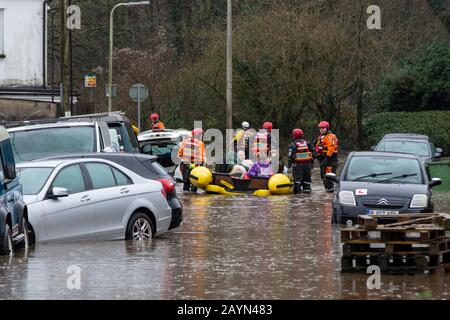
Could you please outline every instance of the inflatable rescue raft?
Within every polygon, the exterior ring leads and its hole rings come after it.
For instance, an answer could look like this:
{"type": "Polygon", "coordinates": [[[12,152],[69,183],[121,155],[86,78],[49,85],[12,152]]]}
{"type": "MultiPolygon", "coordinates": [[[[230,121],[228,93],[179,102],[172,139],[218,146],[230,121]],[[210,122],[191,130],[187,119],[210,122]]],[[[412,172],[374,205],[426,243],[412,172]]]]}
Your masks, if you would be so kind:
{"type": "Polygon", "coordinates": [[[277,174],[269,178],[264,178],[256,177],[249,179],[244,179],[232,177],[230,174],[212,172],[212,171],[205,167],[197,167],[192,170],[190,174],[190,181],[195,187],[203,189],[208,193],[215,194],[234,195],[251,194],[257,196],[286,195],[291,194],[293,185],[289,177],[283,174],[277,174]]]}

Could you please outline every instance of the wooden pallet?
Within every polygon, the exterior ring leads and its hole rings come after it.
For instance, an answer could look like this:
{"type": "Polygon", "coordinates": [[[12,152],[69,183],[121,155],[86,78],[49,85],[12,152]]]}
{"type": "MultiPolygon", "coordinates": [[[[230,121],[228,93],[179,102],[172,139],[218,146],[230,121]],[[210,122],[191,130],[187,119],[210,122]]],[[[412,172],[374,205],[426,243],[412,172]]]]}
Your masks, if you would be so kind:
{"type": "Polygon", "coordinates": [[[387,227],[403,226],[407,225],[424,224],[432,224],[440,226],[446,230],[450,230],[450,215],[443,213],[436,214],[424,213],[420,213],[418,214],[402,214],[389,216],[383,215],[362,215],[358,216],[358,225],[362,227],[366,230],[375,230],[381,224],[387,227]]]}
{"type": "Polygon", "coordinates": [[[378,265],[383,273],[410,273],[432,271],[441,266],[450,270],[450,215],[444,214],[415,214],[413,215],[389,216],[358,216],[358,225],[353,227],[341,229],[341,240],[343,247],[343,254],[341,262],[342,272],[365,272],[370,265],[378,265]]]}
{"type": "Polygon", "coordinates": [[[429,271],[427,272],[433,272],[442,266],[449,266],[450,263],[442,263],[442,255],[398,255],[378,254],[380,255],[364,256],[341,257],[341,272],[361,272],[366,273],[369,266],[374,265],[379,266],[382,273],[413,273],[429,271]]]}

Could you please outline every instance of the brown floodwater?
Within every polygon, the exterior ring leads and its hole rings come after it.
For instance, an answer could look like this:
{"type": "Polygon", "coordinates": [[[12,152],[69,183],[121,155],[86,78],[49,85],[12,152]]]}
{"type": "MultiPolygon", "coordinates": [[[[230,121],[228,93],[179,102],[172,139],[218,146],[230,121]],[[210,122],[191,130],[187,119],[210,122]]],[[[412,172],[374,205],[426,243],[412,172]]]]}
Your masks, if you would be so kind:
{"type": "MultiPolygon", "coordinates": [[[[87,242],[66,244],[40,244],[14,256],[0,258],[0,299],[450,299],[450,273],[439,272],[428,274],[404,275],[381,275],[381,289],[368,290],[366,284],[369,274],[344,274],[340,272],[341,247],[339,241],[339,229],[331,224],[331,195],[323,192],[315,169],[313,195],[287,196],[277,196],[266,198],[247,196],[228,197],[219,195],[183,194],[178,185],[180,199],[184,205],[184,223],[181,227],[147,243],[136,243],[121,241],[87,242]],[[70,266],[78,266],[80,271],[80,289],[68,289],[67,282],[70,275],[66,272],[70,266]]],[[[449,193],[435,193],[436,212],[450,212],[449,193]]]]}

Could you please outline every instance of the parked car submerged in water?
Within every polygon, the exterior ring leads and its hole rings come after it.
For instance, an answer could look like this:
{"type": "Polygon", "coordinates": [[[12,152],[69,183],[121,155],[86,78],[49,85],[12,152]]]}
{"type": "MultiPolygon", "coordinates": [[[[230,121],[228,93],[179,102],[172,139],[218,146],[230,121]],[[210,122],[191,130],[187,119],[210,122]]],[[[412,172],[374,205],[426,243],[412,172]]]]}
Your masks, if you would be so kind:
{"type": "Polygon", "coordinates": [[[150,239],[154,236],[166,232],[169,228],[172,216],[172,211],[167,202],[164,188],[160,182],[146,179],[113,162],[105,160],[92,158],[90,159],[34,161],[20,164],[17,168],[20,180],[23,186],[24,199],[27,204],[29,220],[34,242],[90,240],[113,240],[117,239],[138,240],[150,239]]]}
{"type": "Polygon", "coordinates": [[[183,136],[178,132],[174,130],[151,130],[143,132],[138,135],[138,139],[140,147],[140,151],[145,154],[156,156],[158,161],[166,170],[168,172],[173,175],[175,171],[177,164],[173,162],[173,157],[177,155],[179,146],[183,139],[183,136]]]}
{"type": "Polygon", "coordinates": [[[401,133],[396,133],[392,134],[386,134],[374,149],[373,147],[374,151],[389,152],[393,152],[408,153],[414,154],[420,157],[425,163],[436,160],[440,159],[444,151],[440,148],[436,148],[426,135],[413,134],[401,133]]]}
{"type": "Polygon", "coordinates": [[[0,182],[1,186],[0,193],[0,255],[13,255],[16,244],[26,248],[29,244],[28,237],[28,232],[27,213],[25,203],[22,198],[22,188],[16,175],[15,162],[10,137],[6,129],[0,125],[0,182]]]}
{"type": "Polygon", "coordinates": [[[72,122],[52,120],[48,123],[40,123],[30,122],[24,122],[17,126],[8,128],[11,139],[15,159],[17,163],[63,154],[68,154],[76,152],[84,153],[91,152],[113,151],[108,127],[106,123],[97,121],[87,122],[72,122]]]}
{"type": "Polygon", "coordinates": [[[356,223],[358,215],[368,215],[372,214],[383,215],[396,215],[404,213],[432,213],[434,209],[432,198],[432,188],[440,184],[441,180],[437,178],[429,180],[423,161],[418,156],[410,154],[379,152],[352,152],[347,158],[339,178],[334,174],[327,174],[326,179],[336,184],[336,191],[333,200],[333,223],[345,223],[349,220],[356,223]]]}
{"type": "Polygon", "coordinates": [[[97,158],[112,161],[130,170],[144,178],[161,182],[166,193],[168,203],[172,211],[172,217],[169,229],[170,230],[180,226],[183,220],[182,205],[177,197],[174,178],[166,172],[162,166],[157,161],[157,157],[138,153],[133,154],[125,153],[89,153],[85,154],[63,155],[45,159],[42,160],[69,159],[78,159],[97,158]]]}

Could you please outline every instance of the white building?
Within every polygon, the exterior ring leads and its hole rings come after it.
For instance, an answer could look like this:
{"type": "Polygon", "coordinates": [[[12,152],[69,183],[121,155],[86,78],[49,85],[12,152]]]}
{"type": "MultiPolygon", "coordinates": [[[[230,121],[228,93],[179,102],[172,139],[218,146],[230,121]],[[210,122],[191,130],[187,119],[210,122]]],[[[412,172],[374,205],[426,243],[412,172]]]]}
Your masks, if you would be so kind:
{"type": "Polygon", "coordinates": [[[46,46],[46,11],[47,7],[43,0],[0,0],[0,87],[43,87],[46,83],[46,46]]]}

